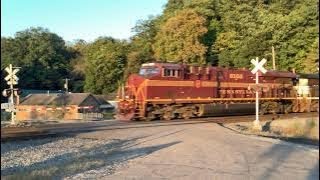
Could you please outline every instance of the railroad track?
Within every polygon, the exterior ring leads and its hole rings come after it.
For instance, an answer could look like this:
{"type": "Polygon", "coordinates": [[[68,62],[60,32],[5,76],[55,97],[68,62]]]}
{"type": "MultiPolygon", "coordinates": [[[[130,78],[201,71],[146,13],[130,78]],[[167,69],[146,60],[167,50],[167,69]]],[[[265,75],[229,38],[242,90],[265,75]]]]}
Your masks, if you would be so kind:
{"type": "MultiPolygon", "coordinates": [[[[68,135],[76,133],[96,131],[109,130],[121,129],[138,128],[142,128],[164,126],[170,126],[190,124],[209,123],[219,123],[224,124],[228,123],[243,122],[253,121],[255,118],[254,114],[247,116],[236,116],[218,117],[196,118],[188,120],[180,120],[182,119],[167,121],[138,121],[132,122],[110,121],[95,121],[91,122],[71,123],[49,124],[37,125],[29,127],[7,127],[1,128],[1,141],[14,140],[26,139],[30,139],[36,137],[42,137],[59,136],[68,135]]],[[[273,119],[281,120],[282,119],[299,118],[318,117],[318,113],[292,113],[294,114],[268,115],[259,116],[261,121],[265,121],[273,119]]]]}

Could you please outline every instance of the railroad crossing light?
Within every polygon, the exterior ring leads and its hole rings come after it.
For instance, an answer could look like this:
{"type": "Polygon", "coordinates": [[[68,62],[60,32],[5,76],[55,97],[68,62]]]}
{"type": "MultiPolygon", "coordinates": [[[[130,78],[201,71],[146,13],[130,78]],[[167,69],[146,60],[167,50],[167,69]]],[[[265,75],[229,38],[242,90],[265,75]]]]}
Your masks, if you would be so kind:
{"type": "Polygon", "coordinates": [[[5,89],[2,91],[2,95],[5,97],[7,97],[11,95],[11,90],[9,89],[5,89]]]}

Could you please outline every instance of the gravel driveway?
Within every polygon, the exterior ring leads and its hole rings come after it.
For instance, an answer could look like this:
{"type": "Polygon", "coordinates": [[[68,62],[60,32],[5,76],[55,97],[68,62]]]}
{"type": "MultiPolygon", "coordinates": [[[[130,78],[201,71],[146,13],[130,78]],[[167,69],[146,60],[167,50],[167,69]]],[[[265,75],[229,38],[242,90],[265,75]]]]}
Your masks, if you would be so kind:
{"type": "Polygon", "coordinates": [[[108,130],[77,134],[67,137],[36,139],[27,141],[9,142],[1,143],[1,177],[5,179],[42,179],[50,177],[50,179],[319,179],[319,147],[293,144],[281,141],[237,134],[216,124],[199,124],[172,126],[165,126],[142,128],[134,128],[114,130],[108,130]]]}

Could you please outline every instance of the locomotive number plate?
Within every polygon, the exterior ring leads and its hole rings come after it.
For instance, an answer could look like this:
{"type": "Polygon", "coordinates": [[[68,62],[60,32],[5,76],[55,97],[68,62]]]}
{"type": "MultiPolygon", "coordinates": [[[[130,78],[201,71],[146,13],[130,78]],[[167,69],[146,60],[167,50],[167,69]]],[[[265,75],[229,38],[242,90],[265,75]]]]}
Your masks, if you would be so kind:
{"type": "Polygon", "coordinates": [[[243,79],[243,74],[229,74],[229,78],[234,79],[243,79]]]}

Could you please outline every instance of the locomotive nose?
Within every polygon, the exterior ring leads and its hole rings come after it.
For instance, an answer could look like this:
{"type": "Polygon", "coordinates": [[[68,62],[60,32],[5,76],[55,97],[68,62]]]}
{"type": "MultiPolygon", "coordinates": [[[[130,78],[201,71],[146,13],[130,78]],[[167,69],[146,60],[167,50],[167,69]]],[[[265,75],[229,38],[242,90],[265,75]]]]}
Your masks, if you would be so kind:
{"type": "Polygon", "coordinates": [[[118,107],[116,116],[115,117],[116,120],[123,121],[129,121],[133,120],[134,116],[134,106],[133,101],[128,100],[124,99],[125,100],[120,100],[118,103],[118,107]]]}

